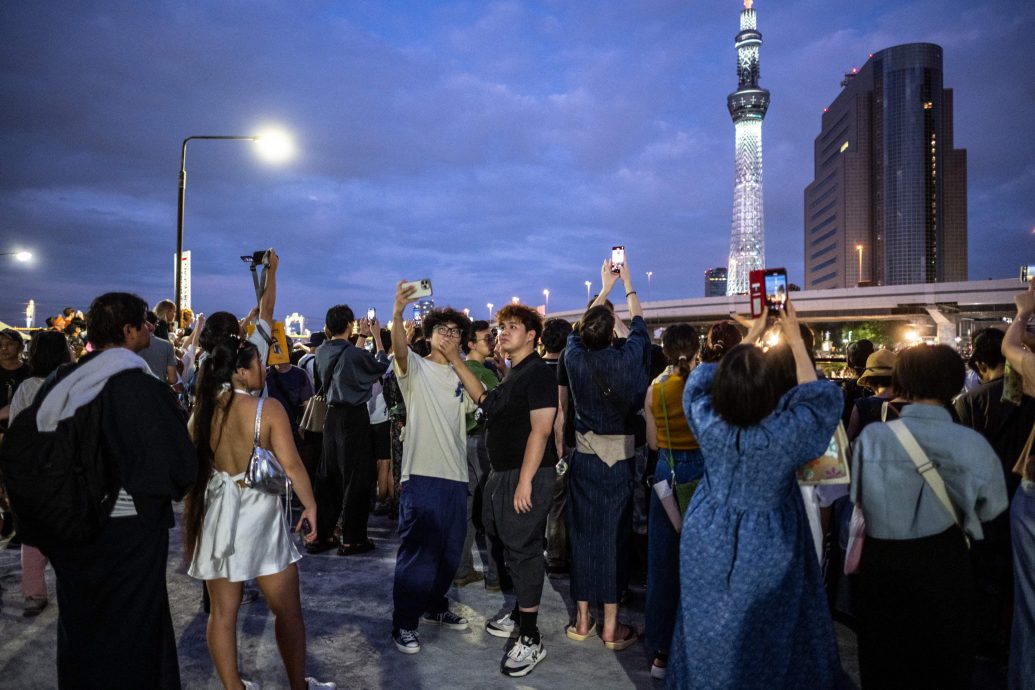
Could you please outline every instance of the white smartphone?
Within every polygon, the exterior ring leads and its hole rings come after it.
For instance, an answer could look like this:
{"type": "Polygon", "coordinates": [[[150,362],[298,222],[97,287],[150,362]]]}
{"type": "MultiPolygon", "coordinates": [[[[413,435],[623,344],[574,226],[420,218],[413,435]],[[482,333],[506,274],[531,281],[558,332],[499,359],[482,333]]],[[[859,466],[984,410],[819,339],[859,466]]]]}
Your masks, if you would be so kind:
{"type": "Polygon", "coordinates": [[[432,285],[430,279],[419,279],[421,280],[407,281],[403,286],[404,288],[410,286],[414,287],[415,291],[411,294],[410,299],[416,300],[422,298],[432,296],[432,285]]]}
{"type": "Polygon", "coordinates": [[[376,309],[372,307],[368,309],[367,313],[367,317],[368,321],[372,321],[376,319],[376,309]]]}
{"type": "Polygon", "coordinates": [[[624,265],[625,261],[625,251],[624,246],[613,246],[611,256],[612,272],[619,273],[618,269],[624,265]]]}

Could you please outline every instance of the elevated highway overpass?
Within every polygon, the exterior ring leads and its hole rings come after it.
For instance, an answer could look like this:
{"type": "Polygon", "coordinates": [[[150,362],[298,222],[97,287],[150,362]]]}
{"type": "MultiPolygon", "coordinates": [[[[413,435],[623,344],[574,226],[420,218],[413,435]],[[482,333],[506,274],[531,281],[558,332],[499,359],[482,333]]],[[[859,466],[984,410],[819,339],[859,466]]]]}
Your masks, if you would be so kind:
{"type": "MultiPolygon", "coordinates": [[[[834,289],[792,292],[791,296],[800,318],[810,324],[849,324],[854,322],[878,320],[894,320],[934,328],[932,334],[941,342],[952,342],[957,337],[968,338],[973,329],[996,323],[1002,324],[1004,319],[1014,316],[1013,296],[1025,288],[1017,279],[996,279],[991,280],[834,289]]],[[[661,328],[674,323],[683,322],[704,326],[725,318],[732,312],[747,314],[749,310],[748,295],[738,295],[643,302],[644,315],[652,328],[661,328]]],[[[620,283],[612,294],[617,313],[627,319],[628,315],[620,283]]],[[[582,311],[550,312],[549,317],[561,317],[574,322],[581,317],[582,311]]]]}

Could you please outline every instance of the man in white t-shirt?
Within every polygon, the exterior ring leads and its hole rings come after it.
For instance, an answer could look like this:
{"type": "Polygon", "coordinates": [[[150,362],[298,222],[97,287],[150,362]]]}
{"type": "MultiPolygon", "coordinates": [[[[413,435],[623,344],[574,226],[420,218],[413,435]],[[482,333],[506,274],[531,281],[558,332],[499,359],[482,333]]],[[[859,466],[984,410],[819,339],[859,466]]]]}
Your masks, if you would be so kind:
{"type": "Polygon", "coordinates": [[[403,309],[413,298],[414,288],[400,282],[397,288],[391,329],[394,358],[393,366],[407,409],[401,473],[401,493],[399,499],[399,533],[401,541],[397,556],[393,593],[394,604],[392,636],[397,648],[403,653],[414,654],[422,648],[416,631],[420,621],[462,631],[468,628],[467,620],[449,611],[446,595],[458,566],[465,538],[468,483],[466,452],[466,413],[476,408],[442,351],[445,344],[462,341],[471,324],[463,314],[447,308],[432,311],[423,318],[424,331],[431,344],[431,353],[424,359],[408,348],[403,323],[403,309]]]}

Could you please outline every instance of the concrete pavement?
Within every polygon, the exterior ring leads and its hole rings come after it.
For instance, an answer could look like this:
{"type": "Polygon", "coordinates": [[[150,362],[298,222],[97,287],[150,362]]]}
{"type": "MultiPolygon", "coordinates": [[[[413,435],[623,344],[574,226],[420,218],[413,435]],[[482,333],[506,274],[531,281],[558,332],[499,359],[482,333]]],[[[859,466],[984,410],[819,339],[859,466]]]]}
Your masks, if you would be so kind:
{"type": "MultiPolygon", "coordinates": [[[[371,517],[371,536],[378,548],[371,554],[341,558],[333,553],[304,557],[300,564],[302,600],[307,628],[309,675],[337,682],[339,688],[479,689],[660,688],[663,684],[649,678],[650,653],[639,644],[619,653],[607,650],[597,636],[579,644],[566,638],[563,629],[569,619],[568,578],[547,578],[539,620],[548,656],[525,679],[507,679],[498,669],[508,641],[484,633],[486,618],[513,607],[513,600],[486,591],[480,582],[450,591],[454,611],[470,619],[471,630],[459,632],[421,625],[422,650],[418,655],[399,654],[390,638],[391,590],[397,541],[393,522],[384,517],[371,517]]],[[[18,550],[0,551],[0,583],[3,587],[3,608],[0,612],[0,688],[39,690],[56,688],[55,655],[57,611],[54,602],[53,572],[46,571],[52,604],[37,619],[22,619],[18,550]]],[[[220,688],[205,644],[205,616],[201,609],[201,584],[186,576],[181,561],[181,532],[173,530],[168,575],[169,591],[184,688],[192,689],[220,688]]],[[[275,641],[273,619],[262,599],[241,606],[238,645],[243,677],[260,682],[265,689],[287,687],[275,641]]],[[[622,620],[643,631],[643,589],[634,588],[629,602],[620,615],[622,620]]],[[[853,634],[837,626],[845,667],[857,679],[853,634]]]]}

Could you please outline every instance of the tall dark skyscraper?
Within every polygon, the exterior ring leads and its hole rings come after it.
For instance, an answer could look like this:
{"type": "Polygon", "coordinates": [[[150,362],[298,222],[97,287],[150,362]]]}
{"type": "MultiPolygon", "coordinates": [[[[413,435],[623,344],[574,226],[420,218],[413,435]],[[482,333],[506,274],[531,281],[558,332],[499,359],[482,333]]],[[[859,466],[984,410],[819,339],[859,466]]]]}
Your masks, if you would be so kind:
{"type": "Polygon", "coordinates": [[[966,150],[953,148],[953,91],[943,88],[942,47],[920,42],[892,47],[872,55],[863,67],[846,75],[841,93],[822,114],[822,130],[814,146],[814,180],[804,191],[805,289],[844,288],[866,282],[877,286],[967,280],[967,211],[966,150]]]}
{"type": "Polygon", "coordinates": [[[705,270],[704,275],[704,297],[723,296],[727,294],[727,267],[717,267],[705,270]]]}
{"type": "Polygon", "coordinates": [[[732,295],[748,292],[749,272],[764,267],[765,251],[762,176],[762,125],[770,100],[769,91],[760,87],[760,50],[763,35],[757,30],[757,19],[752,0],[744,0],[744,8],[740,14],[740,31],[736,36],[738,89],[727,97],[727,105],[735,127],[735,181],[728,269],[727,294],[732,295]]]}

